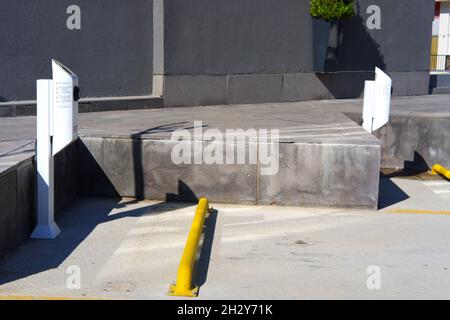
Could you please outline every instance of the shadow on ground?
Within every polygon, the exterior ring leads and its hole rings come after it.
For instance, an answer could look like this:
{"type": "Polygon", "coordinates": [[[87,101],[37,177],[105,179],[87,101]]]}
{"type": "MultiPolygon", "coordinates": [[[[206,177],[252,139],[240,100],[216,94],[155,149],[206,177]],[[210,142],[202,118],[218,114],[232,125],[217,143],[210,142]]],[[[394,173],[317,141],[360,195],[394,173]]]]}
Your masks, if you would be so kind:
{"type": "Polygon", "coordinates": [[[380,178],[378,207],[378,210],[384,209],[388,207],[403,201],[409,199],[409,196],[400,188],[388,177],[382,175],[380,178]]]}
{"type": "Polygon", "coordinates": [[[415,152],[413,161],[404,161],[404,168],[400,170],[383,170],[380,177],[378,209],[380,210],[401,202],[410,198],[410,197],[390,179],[400,177],[412,178],[419,177],[424,174],[428,172],[429,168],[426,162],[422,156],[417,152],[415,152]]]}
{"type": "Polygon", "coordinates": [[[198,286],[199,288],[206,283],[211,258],[211,254],[213,246],[216,225],[218,212],[217,210],[213,209],[209,214],[205,222],[204,231],[204,235],[203,239],[200,253],[194,274],[194,284],[198,286]]]}
{"type": "MultiPolygon", "coordinates": [[[[63,232],[54,240],[43,240],[29,239],[15,251],[0,260],[0,285],[24,278],[51,269],[56,268],[66,260],[70,255],[88,236],[99,225],[128,217],[136,217],[163,214],[168,211],[193,205],[190,203],[171,203],[163,202],[129,210],[125,208],[137,202],[137,200],[121,201],[120,199],[102,198],[91,198],[86,202],[81,198],[68,208],[58,217],[57,222],[63,232]],[[110,214],[113,209],[126,209],[111,215],[110,214]]],[[[117,241],[117,247],[121,242],[117,241]]]]}

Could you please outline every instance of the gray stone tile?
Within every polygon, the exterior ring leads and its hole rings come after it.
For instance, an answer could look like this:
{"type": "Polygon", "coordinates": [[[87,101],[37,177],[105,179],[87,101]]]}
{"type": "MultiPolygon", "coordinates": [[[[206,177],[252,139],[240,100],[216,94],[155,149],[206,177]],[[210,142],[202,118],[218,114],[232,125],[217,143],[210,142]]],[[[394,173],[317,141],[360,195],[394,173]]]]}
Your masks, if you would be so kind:
{"type": "Polygon", "coordinates": [[[183,76],[172,76],[168,75],[164,77],[164,82],[163,86],[164,90],[164,106],[167,107],[189,106],[204,105],[209,105],[226,104],[227,100],[227,80],[226,76],[211,76],[205,75],[183,76]]]}
{"type": "Polygon", "coordinates": [[[410,96],[419,95],[427,95],[429,92],[430,75],[428,71],[411,71],[413,72],[408,72],[408,90],[407,94],[410,96]]]}
{"type": "Polygon", "coordinates": [[[315,74],[311,73],[297,73],[293,74],[284,74],[283,79],[282,95],[281,100],[284,101],[302,101],[311,100],[330,99],[332,98],[329,91],[323,82],[319,80],[315,74]]]}
{"type": "Polygon", "coordinates": [[[130,110],[148,109],[161,108],[163,107],[163,99],[161,98],[151,98],[153,99],[149,99],[129,100],[127,102],[127,109],[130,110]]]}
{"type": "Polygon", "coordinates": [[[282,92],[282,85],[283,75],[279,74],[253,74],[249,75],[228,75],[228,104],[239,103],[260,103],[281,101],[282,92]]]}
{"type": "Polygon", "coordinates": [[[12,107],[8,107],[10,106],[6,107],[0,107],[0,117],[11,117],[12,115],[12,107]]]}
{"type": "Polygon", "coordinates": [[[393,92],[393,96],[407,96],[408,94],[408,77],[407,73],[403,72],[391,72],[389,74],[392,79],[393,92]]]}
{"type": "Polygon", "coordinates": [[[374,80],[374,72],[368,71],[350,71],[346,72],[339,72],[321,73],[317,74],[318,79],[321,81],[328,90],[330,94],[331,98],[341,99],[354,98],[362,97],[364,92],[364,85],[366,80],[374,80]]]}

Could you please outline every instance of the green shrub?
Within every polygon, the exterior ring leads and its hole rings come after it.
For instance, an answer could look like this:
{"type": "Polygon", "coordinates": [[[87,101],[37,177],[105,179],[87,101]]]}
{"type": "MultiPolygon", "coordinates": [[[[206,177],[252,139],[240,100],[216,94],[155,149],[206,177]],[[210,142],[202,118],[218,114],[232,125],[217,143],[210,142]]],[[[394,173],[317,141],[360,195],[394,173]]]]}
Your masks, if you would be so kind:
{"type": "Polygon", "coordinates": [[[355,14],[354,9],[354,0],[310,0],[310,10],[311,16],[315,18],[319,18],[328,21],[334,21],[348,19],[352,18],[355,14]]]}

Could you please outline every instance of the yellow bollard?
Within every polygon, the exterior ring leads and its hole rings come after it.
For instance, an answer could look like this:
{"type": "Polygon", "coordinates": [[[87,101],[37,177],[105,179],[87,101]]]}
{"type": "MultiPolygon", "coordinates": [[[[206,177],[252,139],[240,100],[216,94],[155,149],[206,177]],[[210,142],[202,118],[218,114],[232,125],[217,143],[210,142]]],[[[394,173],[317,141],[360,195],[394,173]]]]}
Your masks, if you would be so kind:
{"type": "Polygon", "coordinates": [[[194,266],[196,258],[196,255],[206,215],[209,211],[209,200],[203,197],[199,202],[191,228],[188,237],[187,241],[179,267],[176,284],[170,286],[168,295],[173,296],[196,297],[198,296],[198,287],[192,285],[192,281],[194,266]]]}
{"type": "Polygon", "coordinates": [[[450,180],[450,170],[449,170],[442,166],[438,164],[437,164],[433,166],[431,173],[434,174],[439,174],[446,178],[448,180],[450,180]]]}

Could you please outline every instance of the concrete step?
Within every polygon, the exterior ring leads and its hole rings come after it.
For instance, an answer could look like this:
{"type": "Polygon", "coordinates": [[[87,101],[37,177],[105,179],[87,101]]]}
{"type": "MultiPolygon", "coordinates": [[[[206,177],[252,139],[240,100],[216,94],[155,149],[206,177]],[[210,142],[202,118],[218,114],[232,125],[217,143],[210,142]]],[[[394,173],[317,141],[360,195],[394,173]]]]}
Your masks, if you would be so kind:
{"type": "MultiPolygon", "coordinates": [[[[127,110],[135,110],[144,109],[163,108],[163,97],[151,96],[126,96],[120,97],[82,98],[79,103],[79,112],[82,113],[127,110]]],[[[31,100],[29,101],[20,101],[0,102],[0,117],[11,117],[32,116],[36,116],[36,101],[31,100]]]]}
{"type": "Polygon", "coordinates": [[[311,107],[298,108],[293,105],[281,105],[261,104],[255,105],[228,107],[205,107],[142,111],[135,111],[131,114],[103,113],[101,124],[95,125],[85,121],[78,147],[78,188],[81,195],[138,197],[142,198],[189,201],[205,196],[213,202],[230,203],[377,208],[380,161],[380,142],[340,112],[311,107]],[[258,133],[273,129],[279,130],[278,139],[272,137],[266,142],[259,137],[242,142],[225,139],[226,130],[253,130],[258,133]],[[180,140],[172,134],[184,129],[183,144],[187,150],[192,150],[190,160],[180,164],[174,161],[173,152],[180,147],[180,140]],[[242,147],[247,156],[246,161],[226,163],[227,156],[242,147]],[[213,147],[224,161],[208,161],[208,152],[213,147]],[[279,157],[270,158],[267,146],[274,152],[278,151],[279,157]],[[194,129],[200,122],[202,127],[194,129]],[[200,147],[194,153],[194,146],[200,147]],[[255,155],[252,162],[249,155],[255,155]]]}

